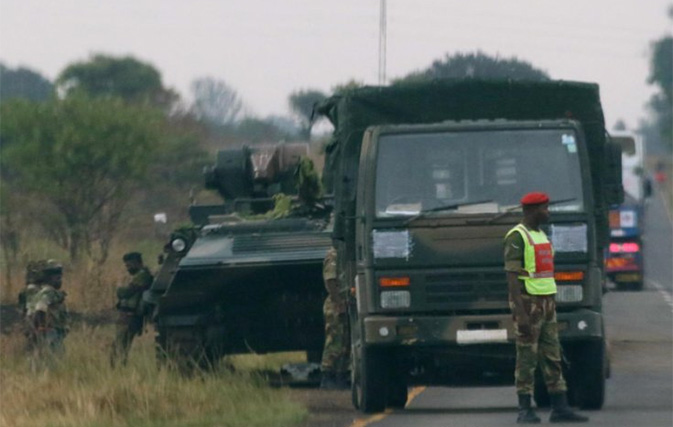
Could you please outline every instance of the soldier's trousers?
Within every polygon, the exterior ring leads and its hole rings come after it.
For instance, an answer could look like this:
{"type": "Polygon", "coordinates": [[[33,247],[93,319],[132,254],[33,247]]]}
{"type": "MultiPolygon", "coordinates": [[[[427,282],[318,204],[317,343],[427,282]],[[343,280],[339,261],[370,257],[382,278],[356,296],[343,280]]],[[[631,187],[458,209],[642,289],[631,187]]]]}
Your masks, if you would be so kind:
{"type": "Polygon", "coordinates": [[[142,316],[138,316],[133,313],[119,312],[116,324],[116,330],[115,341],[113,342],[110,361],[113,366],[120,360],[124,365],[127,363],[128,355],[134,336],[142,334],[143,324],[143,320],[142,316]]]}
{"type": "Polygon", "coordinates": [[[52,368],[63,355],[65,350],[63,342],[66,334],[65,330],[57,329],[50,329],[45,331],[37,333],[33,333],[28,336],[27,350],[29,355],[31,370],[36,371],[52,368]]]}
{"type": "Polygon", "coordinates": [[[529,316],[531,333],[527,335],[522,334],[518,329],[515,321],[516,345],[516,360],[515,383],[518,394],[533,394],[536,368],[540,367],[547,389],[550,394],[565,392],[567,389],[565,380],[563,376],[561,362],[561,350],[558,335],[558,325],[556,315],[556,306],[554,295],[537,296],[533,295],[522,295],[524,307],[529,316]]]}
{"type": "Polygon", "coordinates": [[[348,372],[350,368],[350,337],[347,313],[339,313],[329,295],[324,302],[323,309],[325,324],[325,341],[322,358],[321,369],[324,372],[332,372],[338,374],[342,374],[348,372]]]}

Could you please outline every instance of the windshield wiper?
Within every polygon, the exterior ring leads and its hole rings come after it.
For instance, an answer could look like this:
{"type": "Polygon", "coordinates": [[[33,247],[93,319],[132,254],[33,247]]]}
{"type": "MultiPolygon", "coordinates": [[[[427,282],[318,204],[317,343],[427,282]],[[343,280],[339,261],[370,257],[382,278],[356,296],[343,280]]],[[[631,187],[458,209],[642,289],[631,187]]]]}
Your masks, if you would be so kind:
{"type": "MultiPolygon", "coordinates": [[[[521,209],[522,207],[520,204],[515,206],[511,207],[491,218],[486,221],[485,224],[490,224],[501,218],[518,209],[521,209]]],[[[568,198],[564,199],[556,200],[549,202],[549,206],[574,201],[577,199],[575,198],[568,198]]]]}
{"type": "Polygon", "coordinates": [[[405,226],[414,221],[424,216],[428,213],[437,212],[448,210],[456,209],[460,207],[472,205],[476,205],[485,203],[489,203],[493,202],[492,198],[487,200],[473,201],[468,202],[456,203],[448,205],[440,206],[422,211],[408,219],[404,223],[405,226]]]}

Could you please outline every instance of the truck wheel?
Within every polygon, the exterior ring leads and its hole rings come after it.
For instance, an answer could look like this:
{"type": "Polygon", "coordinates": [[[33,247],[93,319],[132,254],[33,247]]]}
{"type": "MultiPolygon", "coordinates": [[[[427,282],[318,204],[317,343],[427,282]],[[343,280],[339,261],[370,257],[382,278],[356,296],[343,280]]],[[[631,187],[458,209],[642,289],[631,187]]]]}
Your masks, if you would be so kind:
{"type": "Polygon", "coordinates": [[[597,342],[589,342],[580,345],[575,354],[575,359],[573,364],[574,372],[569,392],[574,398],[574,404],[578,406],[582,409],[601,409],[604,403],[605,393],[605,384],[607,371],[605,349],[605,342],[602,340],[597,342]]]}
{"type": "Polygon", "coordinates": [[[391,408],[398,409],[403,409],[407,403],[408,397],[408,387],[405,378],[392,378],[391,379],[387,394],[387,406],[391,408]]]}
{"type": "Polygon", "coordinates": [[[540,369],[536,369],[535,375],[534,392],[534,398],[537,408],[545,408],[550,406],[550,399],[544,379],[540,369]]]}
{"type": "Polygon", "coordinates": [[[388,357],[388,363],[385,363],[388,367],[387,407],[398,409],[403,409],[405,406],[408,399],[408,391],[406,371],[403,365],[399,359],[395,354],[390,354],[388,357]]]}
{"type": "Polygon", "coordinates": [[[385,354],[381,349],[362,347],[359,352],[353,347],[352,355],[353,359],[352,382],[351,386],[353,403],[356,408],[365,413],[382,412],[386,405],[387,367],[385,363],[385,354]]]}

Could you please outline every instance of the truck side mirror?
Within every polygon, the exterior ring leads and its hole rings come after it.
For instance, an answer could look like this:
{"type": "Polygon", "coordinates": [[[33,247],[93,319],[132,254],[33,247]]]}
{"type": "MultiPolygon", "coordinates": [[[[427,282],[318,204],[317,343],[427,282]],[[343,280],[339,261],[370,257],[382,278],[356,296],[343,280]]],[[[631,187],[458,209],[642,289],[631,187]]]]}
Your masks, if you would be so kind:
{"type": "Polygon", "coordinates": [[[605,147],[605,164],[604,189],[605,198],[608,205],[616,205],[621,204],[624,200],[624,192],[622,182],[622,158],[621,147],[616,143],[608,141],[605,147]]]}

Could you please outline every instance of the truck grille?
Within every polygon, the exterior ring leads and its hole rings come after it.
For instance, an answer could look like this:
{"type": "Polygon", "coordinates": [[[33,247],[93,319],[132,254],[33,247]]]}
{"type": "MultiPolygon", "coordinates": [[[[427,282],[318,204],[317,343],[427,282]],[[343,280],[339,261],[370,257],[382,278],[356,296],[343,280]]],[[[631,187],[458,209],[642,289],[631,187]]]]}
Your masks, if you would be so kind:
{"type": "Polygon", "coordinates": [[[426,304],[448,304],[462,307],[467,304],[480,303],[494,303],[498,306],[508,302],[508,290],[505,272],[458,272],[454,273],[430,274],[425,277],[425,284],[426,304]]]}

